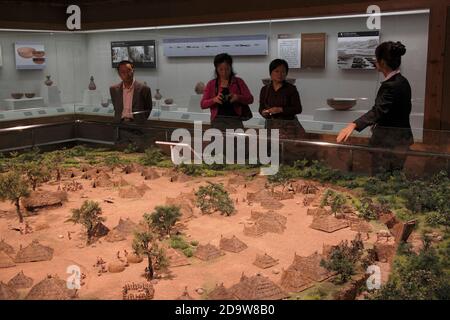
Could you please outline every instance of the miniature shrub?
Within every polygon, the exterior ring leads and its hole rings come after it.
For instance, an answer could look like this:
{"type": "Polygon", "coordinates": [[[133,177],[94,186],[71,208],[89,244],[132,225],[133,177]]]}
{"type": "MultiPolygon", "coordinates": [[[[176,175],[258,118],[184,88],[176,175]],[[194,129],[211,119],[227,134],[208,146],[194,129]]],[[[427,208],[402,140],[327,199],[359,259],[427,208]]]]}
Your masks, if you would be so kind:
{"type": "Polygon", "coordinates": [[[371,299],[382,300],[446,300],[450,299],[450,281],[448,275],[448,270],[445,270],[445,266],[442,260],[438,255],[435,249],[426,245],[418,254],[411,251],[407,251],[400,254],[396,259],[394,263],[393,271],[387,283],[381,287],[381,289],[375,292],[371,299]]]}
{"type": "Polygon", "coordinates": [[[122,151],[126,154],[129,154],[138,152],[139,148],[137,144],[135,143],[131,143],[122,151]]]}
{"type": "Polygon", "coordinates": [[[414,219],[414,214],[409,210],[405,208],[400,208],[402,209],[395,210],[395,214],[400,220],[404,221],[408,221],[414,219]]]}
{"type": "Polygon", "coordinates": [[[140,158],[140,162],[144,165],[149,166],[154,166],[158,165],[161,161],[163,161],[165,157],[161,150],[157,148],[149,148],[145,150],[144,155],[140,158]]]}
{"type": "Polygon", "coordinates": [[[320,207],[321,205],[322,209],[325,206],[331,206],[331,211],[335,214],[342,211],[343,206],[345,205],[347,201],[345,196],[340,193],[334,191],[330,189],[327,189],[322,198],[320,207]]]}
{"type": "Polygon", "coordinates": [[[67,155],[70,157],[82,157],[86,156],[87,152],[88,152],[88,148],[82,145],[79,145],[67,150],[67,155]]]}
{"type": "Polygon", "coordinates": [[[194,240],[189,243],[193,246],[198,246],[199,244],[199,242],[195,240],[194,240]]]}
{"type": "Polygon", "coordinates": [[[366,220],[374,220],[378,219],[379,215],[379,214],[374,204],[372,199],[368,198],[364,198],[362,199],[361,199],[359,204],[356,205],[356,209],[357,209],[360,216],[366,220]]]}
{"type": "Polygon", "coordinates": [[[347,282],[355,272],[357,262],[360,260],[363,254],[364,246],[362,241],[359,236],[348,245],[348,241],[342,242],[337,246],[332,249],[327,259],[323,259],[321,262],[321,266],[326,268],[327,270],[336,272],[337,276],[334,281],[338,284],[342,284],[347,282]]]}
{"type": "Polygon", "coordinates": [[[174,249],[178,249],[181,250],[186,257],[192,257],[194,252],[194,247],[192,246],[197,246],[199,242],[193,241],[190,242],[192,243],[188,243],[182,236],[172,236],[170,240],[170,247],[174,249]],[[198,243],[196,245],[192,244],[194,242],[198,243]]]}
{"type": "Polygon", "coordinates": [[[189,243],[187,243],[183,237],[179,236],[172,236],[170,240],[170,246],[175,249],[179,249],[183,250],[189,248],[189,243]]]}
{"type": "Polygon", "coordinates": [[[194,253],[192,248],[186,248],[182,250],[183,254],[187,257],[192,257],[194,253]]]}
{"type": "Polygon", "coordinates": [[[448,213],[433,212],[429,212],[426,216],[426,221],[429,226],[433,227],[437,227],[441,226],[450,227],[450,212],[448,213]]]}
{"type": "Polygon", "coordinates": [[[222,184],[209,183],[209,185],[205,186],[201,186],[197,192],[195,193],[196,197],[196,204],[204,214],[211,214],[214,212],[218,211],[222,214],[229,216],[235,212],[235,208],[233,202],[230,198],[228,192],[224,188],[222,184]]]}

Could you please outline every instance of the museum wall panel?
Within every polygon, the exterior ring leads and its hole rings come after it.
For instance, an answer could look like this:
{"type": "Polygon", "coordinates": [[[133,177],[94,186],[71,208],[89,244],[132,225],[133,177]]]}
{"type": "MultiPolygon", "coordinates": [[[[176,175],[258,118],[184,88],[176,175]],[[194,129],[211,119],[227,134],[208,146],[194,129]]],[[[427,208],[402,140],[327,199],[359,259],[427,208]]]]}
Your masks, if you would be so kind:
{"type": "MultiPolygon", "coordinates": [[[[366,18],[328,18],[324,19],[270,23],[240,24],[202,27],[182,27],[140,31],[115,31],[74,34],[62,33],[0,32],[0,44],[2,48],[3,64],[0,68],[0,108],[13,92],[34,92],[38,95],[43,93],[45,76],[50,75],[61,94],[61,107],[45,109],[46,116],[51,114],[60,115],[73,112],[80,114],[106,116],[110,118],[113,114],[112,105],[102,106],[100,102],[106,102],[109,98],[109,86],[120,81],[111,61],[111,41],[156,40],[156,69],[136,68],[136,79],[147,82],[154,94],[158,88],[164,99],[156,103],[150,119],[190,123],[196,120],[209,121],[209,110],[202,111],[199,106],[200,96],[195,94],[194,87],[199,80],[205,83],[213,78],[213,57],[165,57],[163,47],[163,39],[222,36],[257,35],[269,35],[269,54],[259,56],[234,56],[234,69],[246,82],[256,99],[252,106],[254,118],[246,125],[260,127],[265,123],[257,112],[262,79],[269,77],[268,66],[270,61],[278,56],[277,38],[281,34],[326,33],[326,47],[325,68],[311,69],[291,69],[288,77],[295,78],[302,99],[303,111],[300,120],[308,132],[336,133],[346,123],[353,120],[371,107],[383,77],[374,70],[343,70],[338,68],[337,57],[338,32],[348,32],[367,31],[366,18]],[[42,70],[15,70],[14,42],[43,43],[46,51],[46,67],[42,70]],[[327,104],[327,98],[334,97],[358,98],[357,104],[351,112],[335,113],[327,104]],[[88,90],[91,75],[96,85],[95,94],[88,90]],[[165,98],[172,98],[175,102],[170,105],[163,104],[165,98]]],[[[409,80],[413,88],[413,112],[411,116],[412,126],[417,129],[414,136],[420,142],[423,117],[428,45],[429,14],[425,13],[383,16],[379,41],[402,41],[409,50],[403,60],[402,72],[409,80]]],[[[14,114],[13,119],[26,115],[14,114]]],[[[363,136],[371,133],[366,130],[363,136]]]]}
{"type": "Polygon", "coordinates": [[[45,79],[45,75],[51,75],[51,79],[58,84],[58,87],[61,92],[61,99],[63,103],[75,103],[82,100],[82,90],[81,86],[86,78],[88,78],[87,57],[86,35],[79,34],[43,33],[19,32],[0,32],[0,43],[3,61],[2,66],[0,66],[0,102],[4,99],[11,98],[11,93],[18,92],[32,92],[39,96],[41,92],[45,79]],[[14,43],[38,43],[44,45],[46,56],[46,65],[44,70],[16,70],[14,43]]]}

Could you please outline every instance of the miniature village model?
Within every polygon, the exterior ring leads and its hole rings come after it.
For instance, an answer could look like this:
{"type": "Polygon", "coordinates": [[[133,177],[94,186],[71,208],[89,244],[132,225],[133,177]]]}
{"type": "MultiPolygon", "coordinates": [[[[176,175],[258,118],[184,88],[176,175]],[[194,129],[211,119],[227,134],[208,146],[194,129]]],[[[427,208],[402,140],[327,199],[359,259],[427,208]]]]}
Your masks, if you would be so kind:
{"type": "Polygon", "coordinates": [[[283,165],[276,176],[261,176],[257,167],[244,166],[173,165],[168,156],[155,147],[142,153],[131,151],[125,152],[80,146],[69,149],[45,152],[34,150],[0,156],[0,300],[39,299],[210,300],[398,299],[416,298],[413,288],[416,282],[422,284],[423,267],[434,288],[425,287],[419,290],[425,299],[442,299],[448,279],[448,247],[450,179],[444,173],[426,180],[412,180],[398,172],[387,178],[347,175],[316,162],[300,161],[289,167],[283,165]],[[381,271],[381,287],[376,290],[368,288],[367,281],[374,266],[381,271]],[[426,269],[426,261],[433,261],[435,273],[426,269]],[[395,262],[400,257],[403,264],[401,270],[395,262]],[[427,197],[416,197],[421,192],[427,197]]]}

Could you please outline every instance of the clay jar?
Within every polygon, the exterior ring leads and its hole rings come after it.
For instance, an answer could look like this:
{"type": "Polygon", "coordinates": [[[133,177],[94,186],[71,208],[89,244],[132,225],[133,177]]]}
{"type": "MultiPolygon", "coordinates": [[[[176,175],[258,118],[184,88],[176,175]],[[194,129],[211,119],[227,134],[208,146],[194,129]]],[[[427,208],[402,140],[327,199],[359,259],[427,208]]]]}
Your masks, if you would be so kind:
{"type": "Polygon", "coordinates": [[[50,78],[52,77],[49,75],[46,76],[46,81],[44,82],[46,86],[50,86],[54,83],[53,82],[50,78]]]}
{"type": "Polygon", "coordinates": [[[88,88],[88,89],[92,91],[96,90],[96,85],[94,81],[94,77],[92,75],[90,78],[90,82],[88,88]]]}
{"type": "Polygon", "coordinates": [[[162,98],[162,96],[160,92],[160,89],[156,89],[156,94],[154,96],[155,100],[161,100],[162,98]]]}

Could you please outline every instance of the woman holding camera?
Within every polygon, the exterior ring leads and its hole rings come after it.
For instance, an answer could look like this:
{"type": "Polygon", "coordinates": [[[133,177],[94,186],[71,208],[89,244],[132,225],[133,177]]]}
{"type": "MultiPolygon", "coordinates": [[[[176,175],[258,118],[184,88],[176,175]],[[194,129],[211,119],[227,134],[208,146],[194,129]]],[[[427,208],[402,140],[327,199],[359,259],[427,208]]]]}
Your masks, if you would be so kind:
{"type": "Polygon", "coordinates": [[[285,60],[279,59],[275,59],[270,64],[269,69],[271,82],[262,88],[260,94],[260,103],[259,112],[266,120],[266,129],[278,129],[280,133],[280,138],[285,139],[293,139],[305,133],[305,131],[299,122],[296,115],[302,113],[302,107],[297,87],[287,82],[286,79],[289,69],[288,64],[285,60]]]}
{"type": "Polygon", "coordinates": [[[234,129],[243,128],[242,118],[244,106],[251,104],[254,99],[247,86],[243,80],[235,75],[232,65],[233,64],[232,57],[225,53],[217,55],[214,59],[215,75],[215,79],[209,81],[205,88],[201,103],[201,108],[204,109],[210,108],[211,112],[211,125],[212,127],[223,131],[227,129],[234,129]]]}

